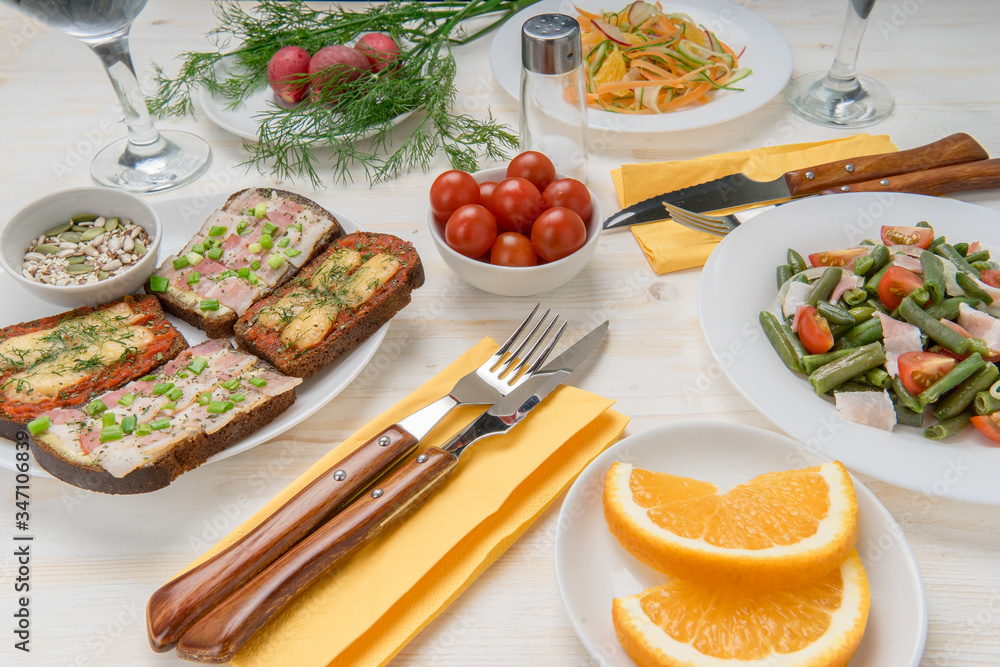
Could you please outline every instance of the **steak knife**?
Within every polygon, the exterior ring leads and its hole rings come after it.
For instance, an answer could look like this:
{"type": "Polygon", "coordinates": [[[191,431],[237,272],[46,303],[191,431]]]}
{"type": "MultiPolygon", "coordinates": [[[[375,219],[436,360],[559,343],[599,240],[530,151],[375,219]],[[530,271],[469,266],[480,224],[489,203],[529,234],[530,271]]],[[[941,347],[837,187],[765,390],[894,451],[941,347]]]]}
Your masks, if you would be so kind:
{"type": "Polygon", "coordinates": [[[977,141],[966,133],[958,133],[924,146],[897,152],[858,157],[790,171],[772,181],[756,181],[741,173],[734,174],[651,198],[630,206],[611,216],[603,224],[604,230],[665,219],[667,215],[662,206],[664,202],[695,213],[701,213],[734,207],[814,194],[858,182],[877,181],[886,177],[917,172],[929,169],[987,159],[989,155],[977,141]]]}

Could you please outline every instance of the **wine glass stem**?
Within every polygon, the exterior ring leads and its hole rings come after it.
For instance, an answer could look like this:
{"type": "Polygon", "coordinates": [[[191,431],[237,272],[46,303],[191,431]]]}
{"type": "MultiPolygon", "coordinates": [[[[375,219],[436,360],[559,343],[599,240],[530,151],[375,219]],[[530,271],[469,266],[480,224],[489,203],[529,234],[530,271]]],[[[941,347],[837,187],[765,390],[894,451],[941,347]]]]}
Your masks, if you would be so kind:
{"type": "Polygon", "coordinates": [[[847,15],[838,50],[833,64],[826,77],[826,85],[833,90],[847,92],[858,88],[857,73],[856,68],[860,47],[875,0],[849,0],[848,5],[847,15]]]}
{"type": "Polygon", "coordinates": [[[117,95],[123,111],[129,139],[129,149],[137,153],[155,153],[162,148],[162,139],[151,119],[135,73],[129,49],[128,29],[111,38],[87,44],[103,63],[117,95]]]}

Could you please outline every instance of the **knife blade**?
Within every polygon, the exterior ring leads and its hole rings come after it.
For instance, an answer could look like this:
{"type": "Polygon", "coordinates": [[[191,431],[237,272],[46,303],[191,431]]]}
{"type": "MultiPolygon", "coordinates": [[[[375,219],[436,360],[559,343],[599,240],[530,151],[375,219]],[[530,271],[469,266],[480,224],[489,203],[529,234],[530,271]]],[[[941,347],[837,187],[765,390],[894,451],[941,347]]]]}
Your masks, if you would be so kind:
{"type": "Polygon", "coordinates": [[[757,181],[739,173],[656,196],[628,207],[609,217],[602,225],[605,230],[668,218],[661,204],[666,203],[697,213],[712,211],[750,204],[761,204],[775,200],[814,194],[851,183],[883,179],[887,177],[951,165],[983,160],[989,157],[985,149],[968,134],[958,133],[927,145],[898,152],[858,157],[790,171],[771,181],[757,181]]]}
{"type": "Polygon", "coordinates": [[[428,448],[400,468],[277,560],[188,629],[177,644],[178,657],[192,661],[218,663],[229,661],[262,625],[288,603],[298,591],[308,586],[329,569],[343,562],[388,527],[398,522],[445,482],[456,469],[459,457],[468,446],[482,439],[507,432],[519,423],[576,369],[594,350],[606,334],[609,324],[605,321],[581,339],[549,365],[495,404],[444,446],[428,448]]]}

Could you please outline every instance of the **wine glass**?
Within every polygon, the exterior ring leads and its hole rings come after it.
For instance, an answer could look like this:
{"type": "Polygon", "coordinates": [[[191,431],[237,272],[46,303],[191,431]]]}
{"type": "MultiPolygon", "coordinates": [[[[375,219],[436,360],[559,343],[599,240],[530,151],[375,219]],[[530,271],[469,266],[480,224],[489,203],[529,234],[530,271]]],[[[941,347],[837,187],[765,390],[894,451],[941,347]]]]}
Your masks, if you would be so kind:
{"type": "Polygon", "coordinates": [[[785,99],[795,113],[809,121],[822,125],[842,127],[861,127],[876,123],[886,118],[892,111],[894,104],[891,94],[885,86],[872,78],[857,74],[856,67],[860,46],[875,0],[849,0],[847,15],[834,63],[828,72],[815,72],[795,78],[785,90],[785,99]]]}
{"type": "Polygon", "coordinates": [[[134,71],[128,44],[129,32],[132,22],[146,4],[146,0],[0,0],[0,4],[9,6],[80,40],[99,56],[119,98],[129,136],[111,143],[96,154],[91,164],[91,176],[98,184],[136,192],[152,192],[176,187],[191,181],[203,173],[209,164],[211,152],[207,143],[192,134],[178,131],[158,132],[151,119],[134,71]]]}

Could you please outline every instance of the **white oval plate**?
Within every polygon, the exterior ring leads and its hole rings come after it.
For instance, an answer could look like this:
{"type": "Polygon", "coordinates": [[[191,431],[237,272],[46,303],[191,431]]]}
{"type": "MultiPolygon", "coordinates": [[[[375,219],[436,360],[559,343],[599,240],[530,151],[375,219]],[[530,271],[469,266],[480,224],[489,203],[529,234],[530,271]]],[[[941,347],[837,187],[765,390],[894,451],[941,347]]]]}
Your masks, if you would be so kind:
{"type": "Polygon", "coordinates": [[[879,239],[881,225],[911,225],[926,219],[952,242],[980,240],[985,248],[1000,252],[1000,212],[956,200],[898,193],[850,193],[802,199],[767,211],[728,235],[712,253],[703,269],[697,305],[704,335],[721,369],[754,407],[789,435],[859,471],[904,488],[963,501],[1000,505],[1000,448],[971,427],[944,442],[925,440],[920,429],[897,425],[892,433],[846,421],[839,415],[830,399],[815,395],[804,375],[789,372],[778,358],[757,324],[760,310],[776,308],[775,268],[784,262],[789,246],[804,254],[849,247],[866,238],[879,239]]]}
{"type": "MultiPolygon", "coordinates": [[[[577,634],[596,662],[603,667],[635,667],[617,639],[611,620],[612,599],[634,594],[663,582],[666,576],[637,562],[609,532],[603,513],[602,494],[606,473],[614,461],[633,463],[637,467],[710,481],[724,490],[766,472],[817,465],[826,460],[785,436],[755,428],[729,423],[693,422],[659,427],[621,440],[595,459],[583,472],[567,494],[560,511],[555,548],[557,582],[567,612],[577,634]]],[[[917,667],[925,645],[928,620],[924,590],[916,560],[898,524],[869,490],[855,479],[860,515],[857,547],[868,575],[872,601],[866,633],[849,667],[917,667]]]]}
{"type": "MultiPolygon", "coordinates": [[[[275,438],[313,414],[346,388],[371,360],[388,331],[388,322],[359,346],[311,377],[304,380],[296,389],[297,398],[291,406],[268,424],[206,461],[210,463],[228,458],[275,438]]],[[[160,256],[165,257],[183,248],[211,212],[221,207],[228,195],[190,194],[151,202],[162,220],[164,237],[161,245],[160,256]]],[[[4,307],[0,314],[0,327],[56,314],[66,309],[39,301],[26,292],[7,274],[0,270],[0,294],[4,295],[4,307]]],[[[193,347],[207,339],[203,332],[168,314],[168,318],[193,347]]],[[[10,441],[0,439],[0,469],[15,470],[15,448],[10,441]]],[[[347,233],[363,229],[358,223],[349,217],[329,208],[347,233]]],[[[29,473],[39,477],[52,477],[32,460],[29,473]]]]}
{"type": "MultiPolygon", "coordinates": [[[[727,0],[699,0],[696,4],[690,0],[663,0],[664,10],[687,13],[699,24],[706,26],[738,53],[746,47],[739,64],[752,68],[753,73],[738,84],[744,91],[715,91],[711,101],[699,107],[662,114],[637,115],[621,114],[591,108],[587,111],[589,127],[622,132],[670,132],[705,127],[738,118],[761,107],[782,91],[792,74],[793,58],[789,43],[777,28],[752,11],[727,0]]],[[[543,0],[526,8],[506,21],[495,35],[490,51],[490,64],[494,75],[502,87],[515,99],[519,98],[521,64],[520,34],[523,23],[532,16],[553,12],[577,16],[574,5],[590,11],[619,11],[629,4],[628,0],[543,0]]]]}

